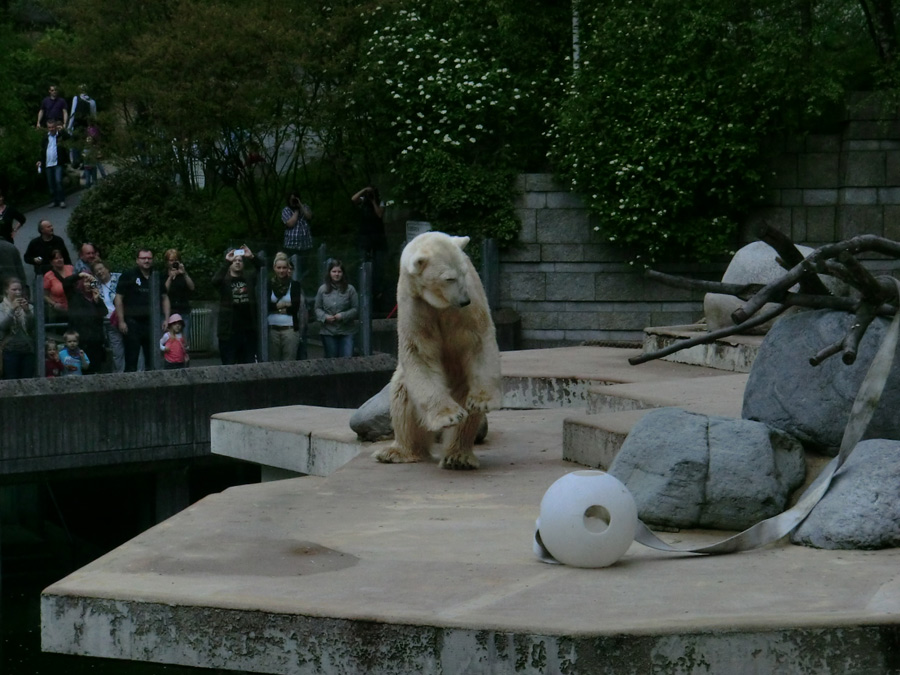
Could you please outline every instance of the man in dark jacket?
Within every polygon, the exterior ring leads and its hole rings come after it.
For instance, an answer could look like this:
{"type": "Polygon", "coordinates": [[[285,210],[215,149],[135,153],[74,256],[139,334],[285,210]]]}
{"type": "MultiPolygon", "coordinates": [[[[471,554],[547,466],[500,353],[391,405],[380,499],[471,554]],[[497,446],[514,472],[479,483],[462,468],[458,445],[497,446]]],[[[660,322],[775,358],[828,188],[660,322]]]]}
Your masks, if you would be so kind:
{"type": "Polygon", "coordinates": [[[42,149],[40,158],[36,163],[39,171],[43,171],[46,174],[49,190],[53,200],[53,206],[65,208],[65,196],[63,187],[64,167],[69,161],[68,150],[65,148],[58,121],[52,120],[48,122],[48,132],[42,142],[42,149]]]}
{"type": "Polygon", "coordinates": [[[71,265],[71,259],[64,240],[60,237],[55,235],[52,223],[48,220],[41,220],[38,226],[39,236],[30,241],[24,255],[25,264],[33,264],[36,275],[42,276],[51,269],[52,251],[56,249],[61,251],[66,265],[71,265]]]}

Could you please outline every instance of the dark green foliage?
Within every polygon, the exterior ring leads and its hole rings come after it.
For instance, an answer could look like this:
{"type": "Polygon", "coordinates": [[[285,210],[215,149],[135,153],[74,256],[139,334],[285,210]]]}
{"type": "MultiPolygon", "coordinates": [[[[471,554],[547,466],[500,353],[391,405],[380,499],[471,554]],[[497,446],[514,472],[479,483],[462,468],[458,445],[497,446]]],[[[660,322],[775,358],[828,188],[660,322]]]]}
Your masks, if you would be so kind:
{"type": "Polygon", "coordinates": [[[545,96],[551,76],[565,71],[564,56],[568,41],[568,10],[551,3],[486,2],[474,0],[428,2],[413,0],[373,11],[366,21],[367,36],[360,57],[361,68],[352,103],[360,122],[377,132],[383,154],[404,204],[437,229],[479,237],[493,237],[503,245],[515,239],[519,226],[512,207],[514,173],[542,164],[545,147],[541,129],[550,104],[545,96]]]}
{"type": "Polygon", "coordinates": [[[151,248],[159,265],[166,249],[178,249],[197,286],[197,292],[202,295],[209,290],[207,282],[229,240],[229,232],[223,232],[212,217],[212,203],[200,196],[190,195],[178,187],[167,174],[133,165],[119,170],[86,192],[80,204],[73,212],[68,227],[69,238],[74,242],[92,241],[113,270],[122,271],[134,266],[138,248],[151,248]]]}
{"type": "MultiPolygon", "coordinates": [[[[559,124],[553,131],[557,164],[574,189],[585,195],[599,222],[598,228],[609,240],[637,248],[640,264],[668,257],[709,258],[733,248],[738,221],[763,198],[773,141],[787,132],[797,133],[844,95],[842,73],[824,45],[835,38],[833,16],[804,14],[812,8],[790,0],[759,0],[748,3],[723,3],[712,0],[582,1],[582,60],[564,97],[559,124]]],[[[843,9],[851,14],[853,7],[843,2],[843,9]]]]}

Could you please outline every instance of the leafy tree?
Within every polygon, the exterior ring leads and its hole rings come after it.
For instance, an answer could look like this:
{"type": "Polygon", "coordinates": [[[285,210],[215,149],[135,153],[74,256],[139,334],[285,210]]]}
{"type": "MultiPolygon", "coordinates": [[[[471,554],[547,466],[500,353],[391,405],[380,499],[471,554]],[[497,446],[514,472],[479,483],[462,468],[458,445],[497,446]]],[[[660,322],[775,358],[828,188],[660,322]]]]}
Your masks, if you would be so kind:
{"type": "MultiPolygon", "coordinates": [[[[64,68],[58,67],[34,48],[35,40],[22,33],[17,33],[12,25],[0,23],[0,91],[4,92],[0,100],[0,178],[0,187],[18,198],[35,194],[46,189],[46,183],[35,173],[35,162],[39,153],[41,135],[34,127],[40,102],[47,94],[47,86],[52,81],[58,81],[64,68]]],[[[52,32],[43,37],[50,41],[56,35],[52,32]]]]}
{"type": "Polygon", "coordinates": [[[575,189],[585,195],[599,222],[598,228],[609,240],[637,247],[639,263],[679,254],[702,260],[731,249],[741,215],[762,198],[772,139],[787,131],[797,131],[816,118],[844,93],[844,83],[837,62],[826,51],[838,32],[827,12],[839,5],[846,11],[850,3],[798,3],[793,0],[760,0],[750,3],[722,3],[713,0],[581,1],[582,59],[565,93],[559,124],[552,130],[558,167],[575,189]]]}
{"type": "Polygon", "coordinates": [[[75,35],[70,58],[82,67],[83,78],[105,82],[117,104],[103,126],[116,131],[118,152],[144,164],[166,167],[187,190],[234,191],[250,236],[263,237],[281,224],[277,217],[285,193],[317,146],[317,130],[311,126],[312,115],[325,84],[308,29],[320,11],[310,3],[191,0],[154,0],[138,3],[115,0],[74,0],[61,9],[75,35]],[[200,167],[206,181],[198,181],[200,167]],[[105,21],[94,21],[101,14],[105,21]]]}

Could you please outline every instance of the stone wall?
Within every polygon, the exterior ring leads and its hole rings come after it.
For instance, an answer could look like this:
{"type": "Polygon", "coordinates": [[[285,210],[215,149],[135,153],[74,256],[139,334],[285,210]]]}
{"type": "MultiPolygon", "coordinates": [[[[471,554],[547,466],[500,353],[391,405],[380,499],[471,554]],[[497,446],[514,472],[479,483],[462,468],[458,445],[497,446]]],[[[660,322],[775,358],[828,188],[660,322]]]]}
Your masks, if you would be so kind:
{"type": "MultiPolygon", "coordinates": [[[[644,279],[640,269],[631,265],[621,249],[608,245],[594,229],[595,222],[580,198],[555,182],[550,174],[525,174],[518,178],[519,197],[516,206],[522,225],[517,246],[500,253],[500,306],[514,310],[521,316],[522,346],[528,348],[556,346],[591,341],[641,341],[644,327],[693,323],[702,317],[702,293],[672,288],[644,279]]],[[[718,279],[724,268],[720,265],[670,265],[659,268],[669,273],[718,279]]]]}
{"type": "Polygon", "coordinates": [[[0,381],[0,426],[3,430],[3,449],[0,455],[0,481],[65,471],[137,464],[156,464],[209,456],[210,415],[221,412],[291,405],[307,405],[356,408],[382,389],[390,379],[397,361],[385,354],[368,357],[202,367],[179,370],[9,381],[0,381]]]}
{"type": "MultiPolygon", "coordinates": [[[[563,345],[588,341],[641,341],[644,327],[689,324],[702,318],[702,293],[681,290],[646,281],[621,250],[607,244],[594,229],[595,222],[581,200],[546,174],[526,174],[519,177],[517,209],[522,225],[517,246],[500,254],[500,306],[518,311],[522,322],[522,346],[528,348],[563,345]]],[[[741,230],[742,243],[753,241],[760,225],[769,224],[789,235],[795,243],[816,247],[862,234],[875,234],[900,241],[900,121],[866,95],[856,94],[832,132],[787,141],[773,165],[773,176],[765,205],[749,214],[741,230]]],[[[661,272],[719,280],[725,265],[658,266],[661,272]]],[[[900,264],[871,255],[865,262],[876,273],[894,272],[900,264]]]]}
{"type": "Polygon", "coordinates": [[[743,239],[749,242],[760,224],[767,223],[787,234],[796,242],[815,247],[863,234],[874,234],[900,240],[900,122],[891,116],[869,96],[858,94],[851,99],[843,119],[830,134],[815,134],[787,142],[776,161],[766,206],[751,214],[745,225],[743,239]]]}

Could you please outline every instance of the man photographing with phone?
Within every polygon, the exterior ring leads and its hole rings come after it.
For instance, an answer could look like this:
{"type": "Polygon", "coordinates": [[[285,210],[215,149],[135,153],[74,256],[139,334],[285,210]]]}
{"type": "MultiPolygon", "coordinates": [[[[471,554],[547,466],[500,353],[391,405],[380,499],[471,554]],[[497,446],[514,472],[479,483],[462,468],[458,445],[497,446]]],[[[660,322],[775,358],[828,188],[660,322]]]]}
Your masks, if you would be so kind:
{"type": "Polygon", "coordinates": [[[304,258],[313,247],[313,243],[309,223],[312,218],[312,212],[309,206],[302,202],[299,190],[295,189],[287,196],[287,205],[283,210],[281,215],[284,228],[283,250],[286,255],[295,259],[295,278],[299,280],[303,275],[303,268],[304,258]]]}
{"type": "MultiPolygon", "coordinates": [[[[182,260],[181,254],[177,249],[171,248],[164,252],[166,278],[164,282],[164,289],[169,299],[171,314],[179,314],[183,319],[183,326],[182,335],[189,344],[191,332],[191,298],[195,290],[195,284],[188,272],[182,260]]],[[[163,326],[163,330],[167,330],[167,326],[163,326]]],[[[165,320],[170,315],[166,315],[165,320]]]]}
{"type": "Polygon", "coordinates": [[[257,333],[257,310],[256,285],[258,274],[259,262],[250,249],[245,245],[228,251],[223,263],[213,276],[212,281],[219,294],[219,313],[217,331],[220,355],[223,365],[253,363],[256,359],[257,333]]]}

